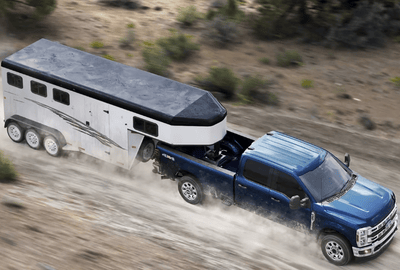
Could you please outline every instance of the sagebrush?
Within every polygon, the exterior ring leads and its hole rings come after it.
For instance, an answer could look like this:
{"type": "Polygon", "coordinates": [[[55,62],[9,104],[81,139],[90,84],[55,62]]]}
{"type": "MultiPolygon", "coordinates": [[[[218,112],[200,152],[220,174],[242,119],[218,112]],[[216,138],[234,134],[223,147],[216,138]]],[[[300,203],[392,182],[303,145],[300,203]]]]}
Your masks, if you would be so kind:
{"type": "Polygon", "coordinates": [[[2,151],[0,151],[0,181],[5,180],[5,181],[17,179],[17,172],[14,167],[13,163],[6,157],[2,151]]]}

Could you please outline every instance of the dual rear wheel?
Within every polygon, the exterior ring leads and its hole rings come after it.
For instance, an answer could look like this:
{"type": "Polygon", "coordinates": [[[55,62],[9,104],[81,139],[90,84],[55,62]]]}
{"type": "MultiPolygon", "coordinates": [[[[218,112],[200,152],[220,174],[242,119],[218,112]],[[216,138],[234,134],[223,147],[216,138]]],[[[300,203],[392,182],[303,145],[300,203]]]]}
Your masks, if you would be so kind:
{"type": "Polygon", "coordinates": [[[61,153],[61,149],[60,145],[58,141],[54,136],[50,135],[45,135],[44,138],[33,128],[29,128],[25,131],[19,124],[15,122],[11,122],[7,127],[7,133],[11,140],[17,143],[22,142],[25,138],[27,144],[33,149],[37,150],[41,148],[42,138],[43,140],[43,145],[47,153],[52,156],[57,156],[61,153]]]}

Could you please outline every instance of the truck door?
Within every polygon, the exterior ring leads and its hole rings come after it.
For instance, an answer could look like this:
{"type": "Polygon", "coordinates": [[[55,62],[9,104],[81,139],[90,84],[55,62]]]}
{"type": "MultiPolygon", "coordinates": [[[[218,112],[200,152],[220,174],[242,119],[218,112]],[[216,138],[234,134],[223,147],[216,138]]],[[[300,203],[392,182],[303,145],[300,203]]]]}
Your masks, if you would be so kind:
{"type": "Polygon", "coordinates": [[[307,196],[296,179],[292,176],[275,169],[271,169],[270,185],[270,190],[269,203],[271,207],[271,211],[275,212],[276,214],[277,221],[295,229],[309,228],[311,220],[311,208],[302,208],[295,210],[290,209],[289,204],[291,196],[299,195],[301,200],[307,196]]]}
{"type": "Polygon", "coordinates": [[[270,172],[270,167],[266,165],[256,161],[249,159],[247,159],[244,166],[243,173],[239,173],[236,178],[235,183],[235,202],[241,207],[250,211],[254,211],[258,214],[263,215],[268,215],[269,211],[269,205],[268,205],[270,194],[269,196],[270,191],[267,185],[268,180],[270,172]]]}

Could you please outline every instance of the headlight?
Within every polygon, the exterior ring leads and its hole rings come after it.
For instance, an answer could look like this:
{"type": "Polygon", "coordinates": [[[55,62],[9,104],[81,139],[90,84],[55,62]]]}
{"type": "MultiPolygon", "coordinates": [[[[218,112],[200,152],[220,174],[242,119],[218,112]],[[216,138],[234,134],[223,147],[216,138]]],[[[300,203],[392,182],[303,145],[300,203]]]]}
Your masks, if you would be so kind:
{"type": "Polygon", "coordinates": [[[370,227],[365,227],[367,228],[362,228],[357,230],[356,239],[357,245],[360,247],[368,245],[371,241],[372,240],[368,239],[368,229],[369,231],[370,227]]]}

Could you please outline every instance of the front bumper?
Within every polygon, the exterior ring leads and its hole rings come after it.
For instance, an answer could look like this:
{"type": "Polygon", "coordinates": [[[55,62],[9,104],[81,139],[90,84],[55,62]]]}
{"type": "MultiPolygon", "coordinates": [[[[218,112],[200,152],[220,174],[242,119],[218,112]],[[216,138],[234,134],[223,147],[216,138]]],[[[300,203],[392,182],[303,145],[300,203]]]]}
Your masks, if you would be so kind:
{"type": "Polygon", "coordinates": [[[370,256],[377,253],[385,246],[390,243],[396,233],[398,224],[398,214],[396,214],[394,221],[394,225],[386,236],[378,241],[377,241],[370,245],[362,248],[352,247],[354,256],[357,257],[363,257],[370,256]]]}

